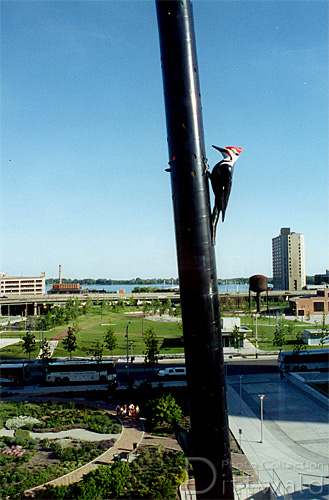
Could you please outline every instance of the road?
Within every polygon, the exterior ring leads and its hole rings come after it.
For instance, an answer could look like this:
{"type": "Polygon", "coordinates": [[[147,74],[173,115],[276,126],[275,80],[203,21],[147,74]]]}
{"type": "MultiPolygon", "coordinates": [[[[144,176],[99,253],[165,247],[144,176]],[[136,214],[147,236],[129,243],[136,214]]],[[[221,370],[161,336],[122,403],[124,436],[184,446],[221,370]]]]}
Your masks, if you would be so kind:
{"type": "MultiPolygon", "coordinates": [[[[160,366],[153,370],[144,366],[143,362],[137,361],[129,364],[129,373],[126,362],[122,361],[117,363],[117,378],[120,385],[126,385],[129,381],[137,384],[144,380],[155,383],[163,382],[165,381],[156,375],[160,367],[161,369],[173,366],[184,366],[184,358],[179,359],[161,360],[160,366]]],[[[225,369],[227,376],[242,375],[253,375],[277,372],[277,361],[276,357],[267,356],[257,358],[251,357],[247,358],[226,356],[225,369]]],[[[31,389],[39,386],[44,387],[44,383],[43,368],[41,363],[31,363],[30,367],[31,371],[31,381],[26,387],[26,391],[30,385],[31,389]]],[[[72,389],[73,391],[91,389],[97,390],[98,388],[104,389],[104,385],[100,386],[96,386],[92,384],[81,386],[77,384],[73,384],[70,386],[65,385],[65,391],[72,389]]],[[[182,383],[182,379],[177,379],[180,386],[182,383]]],[[[58,390],[63,390],[63,386],[58,386],[58,390]]],[[[45,386],[45,390],[49,390],[49,386],[45,386]]],[[[175,383],[175,379],[169,381],[175,383]]],[[[51,387],[54,388],[53,384],[51,387]]]]}

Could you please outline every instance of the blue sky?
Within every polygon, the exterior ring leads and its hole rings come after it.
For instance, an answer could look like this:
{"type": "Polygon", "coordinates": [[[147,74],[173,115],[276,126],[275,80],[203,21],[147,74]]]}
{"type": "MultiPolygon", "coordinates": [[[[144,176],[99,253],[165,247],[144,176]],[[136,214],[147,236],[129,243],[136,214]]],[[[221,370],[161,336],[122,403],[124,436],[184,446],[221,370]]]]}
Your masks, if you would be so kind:
{"type": "MultiPolygon", "coordinates": [[[[47,277],[56,277],[61,263],[64,277],[123,278],[178,277],[169,175],[165,171],[168,159],[159,44],[154,1],[4,1],[1,5],[1,75],[2,95],[1,130],[1,250],[0,270],[10,275],[38,275],[44,270],[47,277]]],[[[328,267],[328,3],[324,1],[219,1],[197,0],[193,2],[207,156],[211,167],[222,158],[211,144],[242,146],[243,151],[235,167],[232,192],[224,224],[219,223],[216,249],[218,278],[224,278],[262,274],[272,277],[271,242],[283,226],[305,234],[306,274],[324,273],[328,267]]]]}

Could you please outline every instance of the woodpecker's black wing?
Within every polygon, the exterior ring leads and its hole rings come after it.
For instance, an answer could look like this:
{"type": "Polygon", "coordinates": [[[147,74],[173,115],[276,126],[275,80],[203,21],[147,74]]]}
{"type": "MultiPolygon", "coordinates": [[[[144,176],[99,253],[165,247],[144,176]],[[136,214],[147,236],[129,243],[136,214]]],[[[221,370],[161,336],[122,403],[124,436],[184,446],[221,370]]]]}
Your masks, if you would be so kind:
{"type": "Polygon", "coordinates": [[[225,214],[231,190],[232,182],[232,167],[226,163],[218,163],[214,168],[210,176],[211,182],[215,197],[215,205],[217,206],[218,210],[222,212],[222,220],[224,223],[225,214]]]}

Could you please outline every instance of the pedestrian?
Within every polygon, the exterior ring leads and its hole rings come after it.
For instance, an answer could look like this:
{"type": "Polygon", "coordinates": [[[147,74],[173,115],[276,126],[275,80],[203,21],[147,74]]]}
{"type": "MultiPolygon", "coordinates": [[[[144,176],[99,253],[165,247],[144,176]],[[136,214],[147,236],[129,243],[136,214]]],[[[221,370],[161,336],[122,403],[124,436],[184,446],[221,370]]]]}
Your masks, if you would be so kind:
{"type": "Polygon", "coordinates": [[[138,419],[139,417],[140,410],[138,405],[136,405],[135,410],[135,418],[138,419]]]}

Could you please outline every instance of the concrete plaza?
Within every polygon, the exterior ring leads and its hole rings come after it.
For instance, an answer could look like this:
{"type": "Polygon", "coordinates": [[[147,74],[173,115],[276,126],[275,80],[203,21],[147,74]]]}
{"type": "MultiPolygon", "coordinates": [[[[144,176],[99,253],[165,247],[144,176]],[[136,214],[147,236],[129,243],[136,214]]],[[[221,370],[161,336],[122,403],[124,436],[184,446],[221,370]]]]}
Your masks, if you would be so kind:
{"type": "MultiPolygon", "coordinates": [[[[277,374],[254,375],[238,376],[229,376],[227,385],[230,428],[256,472],[262,485],[271,483],[279,498],[290,498],[294,500],[320,500],[329,499],[329,436],[328,409],[299,390],[285,380],[280,380],[277,374]],[[264,395],[263,404],[263,423],[261,423],[261,404],[260,395],[264,395]]],[[[240,490],[239,498],[248,498],[240,490]]]]}

